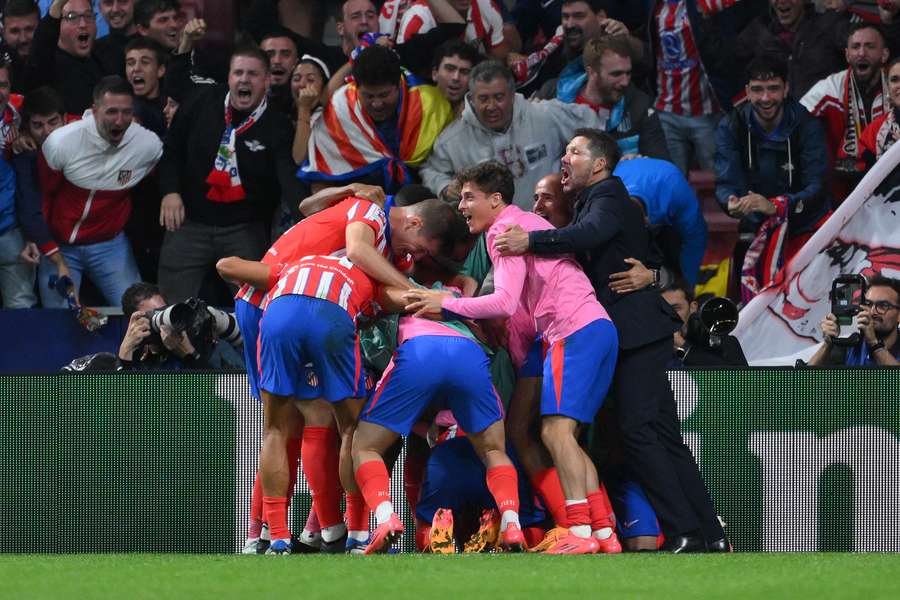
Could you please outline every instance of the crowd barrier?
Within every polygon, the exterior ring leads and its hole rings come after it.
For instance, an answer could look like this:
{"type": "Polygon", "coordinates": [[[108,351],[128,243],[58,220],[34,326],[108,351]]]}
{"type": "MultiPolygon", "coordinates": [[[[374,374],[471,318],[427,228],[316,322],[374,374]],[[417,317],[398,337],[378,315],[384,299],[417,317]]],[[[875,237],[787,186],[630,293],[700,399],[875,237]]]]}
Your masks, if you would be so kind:
{"type": "MultiPolygon", "coordinates": [[[[244,539],[261,430],[261,409],[248,393],[245,375],[234,373],[53,374],[0,376],[0,552],[237,552],[244,539]]],[[[718,510],[737,551],[900,551],[900,438],[900,370],[806,369],[739,369],[670,372],[685,437],[697,457],[718,510]]],[[[302,479],[297,488],[290,517],[294,531],[300,530],[311,500],[302,479]]],[[[402,548],[409,551],[413,537],[399,476],[394,478],[392,491],[408,527],[402,548]]]]}

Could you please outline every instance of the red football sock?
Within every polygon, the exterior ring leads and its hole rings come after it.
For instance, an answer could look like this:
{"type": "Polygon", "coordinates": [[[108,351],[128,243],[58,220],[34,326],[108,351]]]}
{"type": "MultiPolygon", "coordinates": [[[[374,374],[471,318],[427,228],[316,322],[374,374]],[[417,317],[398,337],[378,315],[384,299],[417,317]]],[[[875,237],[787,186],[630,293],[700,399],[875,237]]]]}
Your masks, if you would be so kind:
{"type": "Polygon", "coordinates": [[[269,497],[267,496],[263,498],[263,509],[265,520],[269,525],[272,540],[281,539],[290,539],[291,535],[287,523],[287,499],[284,497],[269,497]]]}
{"type": "Polygon", "coordinates": [[[349,492],[346,496],[346,506],[347,528],[351,531],[368,531],[369,525],[369,510],[362,493],[350,494],[349,492]]]}
{"type": "Polygon", "coordinates": [[[523,531],[526,541],[527,547],[532,548],[541,542],[546,532],[542,527],[526,527],[523,531]]]}
{"type": "Polygon", "coordinates": [[[489,490],[494,498],[500,513],[510,510],[518,513],[519,509],[518,486],[518,480],[517,473],[513,465],[501,465],[487,469],[486,482],[489,490]]]}
{"type": "Polygon", "coordinates": [[[566,513],[570,528],[572,527],[584,525],[590,527],[591,519],[591,514],[590,507],[588,502],[580,502],[576,504],[571,504],[566,506],[566,513]]]}
{"type": "Polygon", "coordinates": [[[305,427],[301,450],[303,470],[308,482],[314,500],[319,522],[322,528],[329,527],[342,523],[340,504],[342,493],[339,476],[338,461],[337,434],[335,429],[327,427],[305,427]]]}
{"type": "Polygon", "coordinates": [[[286,447],[290,477],[289,487],[287,493],[288,507],[290,506],[298,476],[298,468],[300,459],[302,438],[296,437],[292,437],[288,439],[286,447]]]}
{"type": "Polygon", "coordinates": [[[384,463],[380,460],[371,460],[360,465],[356,472],[356,477],[357,483],[370,510],[375,511],[381,502],[387,501],[391,501],[390,492],[390,481],[388,473],[384,463]]]}
{"type": "Polygon", "coordinates": [[[532,485],[540,495],[543,500],[544,505],[551,514],[557,526],[562,527],[568,527],[569,524],[565,502],[565,495],[555,467],[550,467],[534,474],[531,480],[532,485]]]}
{"type": "Polygon", "coordinates": [[[423,552],[425,548],[429,547],[430,541],[431,524],[422,523],[417,521],[415,537],[416,550],[419,552],[423,552]]]}
{"type": "Polygon", "coordinates": [[[404,487],[407,501],[412,515],[416,515],[416,508],[427,464],[428,454],[414,452],[407,455],[403,468],[404,487]]]}
{"type": "Polygon", "coordinates": [[[307,520],[305,525],[304,530],[310,533],[317,533],[321,531],[321,528],[318,519],[316,511],[316,506],[315,502],[313,502],[309,512],[307,520]]]}
{"type": "Polygon", "coordinates": [[[610,518],[610,505],[605,491],[602,487],[587,494],[587,498],[591,517],[591,525],[593,532],[605,528],[613,528],[614,524],[610,518]]]}
{"type": "Polygon", "coordinates": [[[263,495],[261,479],[257,470],[251,495],[250,517],[250,521],[247,534],[247,538],[258,538],[261,533],[263,522],[263,495]]]}

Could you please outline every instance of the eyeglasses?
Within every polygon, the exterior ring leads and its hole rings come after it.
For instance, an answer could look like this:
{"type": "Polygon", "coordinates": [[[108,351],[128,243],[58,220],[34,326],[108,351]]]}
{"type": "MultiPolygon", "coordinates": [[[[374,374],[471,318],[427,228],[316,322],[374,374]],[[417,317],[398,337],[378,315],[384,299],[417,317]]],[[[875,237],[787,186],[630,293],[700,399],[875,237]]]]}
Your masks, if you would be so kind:
{"type": "Polygon", "coordinates": [[[900,309],[900,306],[894,304],[886,301],[879,301],[873,302],[866,300],[861,302],[862,306],[869,307],[873,308],[873,312],[880,313],[885,313],[893,309],[900,309]]]}
{"type": "Polygon", "coordinates": [[[66,22],[73,23],[82,20],[85,22],[89,22],[94,21],[96,17],[94,11],[87,11],[83,13],[69,12],[64,14],[63,18],[66,22]]]}

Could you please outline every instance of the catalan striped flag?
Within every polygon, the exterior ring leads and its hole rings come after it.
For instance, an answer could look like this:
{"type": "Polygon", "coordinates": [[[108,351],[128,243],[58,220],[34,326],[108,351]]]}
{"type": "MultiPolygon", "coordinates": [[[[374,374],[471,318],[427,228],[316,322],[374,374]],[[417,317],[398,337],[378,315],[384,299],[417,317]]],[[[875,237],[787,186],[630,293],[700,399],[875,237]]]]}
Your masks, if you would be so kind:
{"type": "Polygon", "coordinates": [[[362,106],[356,85],[351,83],[339,88],[322,114],[313,124],[310,137],[308,158],[297,173],[301,180],[334,182],[349,181],[381,170],[388,187],[409,182],[408,167],[418,167],[427,158],[438,135],[454,117],[449,103],[434,86],[420,84],[410,75],[400,77],[401,96],[397,111],[397,128],[399,139],[399,155],[394,154],[390,147],[381,137],[373,122],[362,106]]]}

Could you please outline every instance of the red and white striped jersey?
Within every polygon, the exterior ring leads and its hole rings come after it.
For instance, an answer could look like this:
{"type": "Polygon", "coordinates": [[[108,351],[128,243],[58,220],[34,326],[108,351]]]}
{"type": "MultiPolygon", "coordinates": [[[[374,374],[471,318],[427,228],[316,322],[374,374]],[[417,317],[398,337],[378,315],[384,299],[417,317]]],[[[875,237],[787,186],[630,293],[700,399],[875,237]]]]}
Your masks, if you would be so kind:
{"type": "Polygon", "coordinates": [[[501,44],[504,40],[502,14],[495,0],[472,0],[467,16],[467,27],[465,33],[465,40],[474,44],[484,53],[501,44]]]}
{"type": "MultiPolygon", "coordinates": [[[[269,249],[260,261],[271,266],[276,272],[306,256],[315,255],[346,256],[346,229],[351,223],[362,222],[371,227],[375,234],[375,247],[385,258],[389,257],[390,251],[387,235],[387,218],[384,211],[379,206],[361,198],[350,197],[329,208],[301,221],[285,232],[269,249]]],[[[266,291],[244,284],[235,297],[256,306],[260,306],[266,291]]]]}
{"type": "Polygon", "coordinates": [[[713,114],[719,110],[700,58],[700,54],[693,36],[686,6],[686,0],[661,0],[656,3],[654,11],[654,41],[656,46],[657,96],[655,107],[659,110],[685,116],[697,116],[713,114]]]}
{"type": "Polygon", "coordinates": [[[437,23],[432,13],[427,4],[424,0],[419,0],[407,9],[402,18],[397,34],[397,43],[404,43],[414,36],[420,34],[424,33],[436,27],[437,23]]]}
{"type": "Polygon", "coordinates": [[[267,294],[261,306],[265,310],[272,301],[281,296],[288,295],[302,295],[326,300],[340,306],[355,320],[356,316],[361,313],[370,316],[377,312],[374,303],[375,286],[371,279],[345,256],[330,256],[315,255],[304,257],[283,269],[276,284],[267,294]]]}

